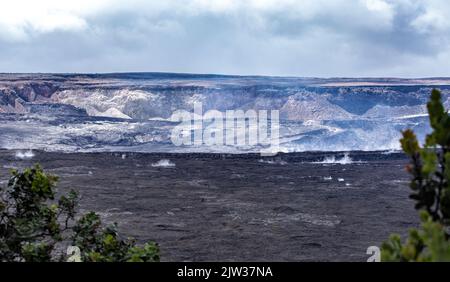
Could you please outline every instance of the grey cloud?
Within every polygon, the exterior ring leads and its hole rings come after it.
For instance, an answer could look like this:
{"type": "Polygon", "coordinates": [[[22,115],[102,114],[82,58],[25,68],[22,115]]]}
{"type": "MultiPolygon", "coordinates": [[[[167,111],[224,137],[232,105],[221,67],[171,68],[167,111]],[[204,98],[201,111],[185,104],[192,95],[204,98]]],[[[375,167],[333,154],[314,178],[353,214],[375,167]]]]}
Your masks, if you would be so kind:
{"type": "Polygon", "coordinates": [[[185,7],[174,1],[168,1],[165,5],[155,8],[146,1],[137,1],[134,6],[118,5],[82,16],[88,27],[81,29],[53,30],[49,32],[34,33],[26,40],[19,41],[0,39],[0,72],[104,72],[127,71],[162,71],[210,73],[322,76],[450,76],[450,69],[447,62],[450,57],[450,25],[436,12],[450,12],[450,5],[444,1],[434,0],[423,2],[410,0],[386,1],[391,10],[368,11],[364,0],[307,1],[281,1],[270,8],[262,9],[249,5],[238,5],[229,9],[206,8],[193,2],[185,7]],[[434,16],[440,19],[436,25],[433,21],[434,16]]]}

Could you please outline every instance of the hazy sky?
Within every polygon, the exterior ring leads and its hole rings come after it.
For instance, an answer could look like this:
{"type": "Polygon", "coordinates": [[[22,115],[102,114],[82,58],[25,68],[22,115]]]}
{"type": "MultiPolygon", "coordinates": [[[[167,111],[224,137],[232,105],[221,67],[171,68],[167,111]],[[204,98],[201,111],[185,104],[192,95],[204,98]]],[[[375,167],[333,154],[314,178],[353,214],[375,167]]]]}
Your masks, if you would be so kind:
{"type": "Polygon", "coordinates": [[[98,0],[28,0],[0,0],[0,72],[111,72],[144,71],[311,76],[388,76],[411,77],[450,76],[450,0],[267,0],[98,0]]]}

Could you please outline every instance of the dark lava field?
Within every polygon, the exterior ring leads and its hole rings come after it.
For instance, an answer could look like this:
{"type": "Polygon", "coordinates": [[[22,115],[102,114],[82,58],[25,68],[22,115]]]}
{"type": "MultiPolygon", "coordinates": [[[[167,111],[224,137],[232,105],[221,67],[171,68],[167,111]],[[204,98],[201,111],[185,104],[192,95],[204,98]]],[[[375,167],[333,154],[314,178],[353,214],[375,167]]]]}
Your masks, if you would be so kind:
{"type": "Polygon", "coordinates": [[[120,233],[137,238],[139,242],[154,240],[160,244],[162,261],[367,261],[366,249],[370,246],[378,246],[392,233],[406,234],[409,228],[417,226],[417,215],[409,198],[408,177],[404,167],[408,161],[402,154],[373,152],[351,152],[348,157],[353,161],[338,161],[345,158],[343,153],[295,153],[263,158],[258,155],[98,153],[63,153],[34,151],[33,155],[11,150],[0,150],[0,183],[3,188],[7,183],[10,168],[23,168],[38,162],[48,171],[60,177],[59,192],[65,192],[71,187],[81,194],[80,211],[95,210],[107,223],[118,222],[120,233]],[[334,157],[337,162],[330,161],[334,157]]]}

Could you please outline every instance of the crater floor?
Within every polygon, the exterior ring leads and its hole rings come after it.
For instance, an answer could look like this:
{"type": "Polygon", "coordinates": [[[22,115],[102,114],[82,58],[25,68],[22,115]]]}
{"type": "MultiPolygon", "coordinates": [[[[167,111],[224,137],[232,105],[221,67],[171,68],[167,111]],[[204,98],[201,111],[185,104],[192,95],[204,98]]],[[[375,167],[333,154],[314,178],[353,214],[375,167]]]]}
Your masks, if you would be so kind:
{"type": "Polygon", "coordinates": [[[0,185],[5,187],[9,168],[22,168],[38,162],[48,171],[60,177],[59,190],[63,192],[72,187],[81,193],[81,211],[94,210],[101,214],[105,222],[118,222],[120,231],[127,236],[136,237],[140,242],[155,240],[160,244],[162,261],[365,261],[368,257],[365,250],[370,246],[378,246],[393,232],[405,235],[410,227],[416,226],[418,217],[409,198],[408,176],[404,169],[407,160],[400,154],[367,153],[353,152],[349,156],[353,161],[347,164],[318,163],[333,156],[339,161],[343,154],[333,153],[304,153],[288,154],[273,158],[262,158],[258,155],[102,153],[50,153],[35,151],[33,157],[10,150],[0,150],[0,185]]]}

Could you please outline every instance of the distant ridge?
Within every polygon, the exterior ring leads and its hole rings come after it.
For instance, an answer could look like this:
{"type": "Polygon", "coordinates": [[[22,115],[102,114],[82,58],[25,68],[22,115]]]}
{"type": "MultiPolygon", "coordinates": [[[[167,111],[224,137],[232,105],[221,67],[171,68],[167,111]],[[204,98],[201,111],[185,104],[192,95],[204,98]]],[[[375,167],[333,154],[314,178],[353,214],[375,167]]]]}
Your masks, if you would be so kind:
{"type": "Polygon", "coordinates": [[[38,81],[44,81],[65,82],[69,79],[72,84],[78,80],[133,80],[137,81],[152,80],[232,80],[255,82],[253,83],[280,82],[299,83],[305,86],[324,86],[341,87],[364,86],[403,86],[414,85],[443,86],[450,85],[450,77],[411,78],[379,77],[364,77],[360,78],[342,77],[332,77],[328,78],[312,77],[278,76],[248,75],[207,74],[183,73],[157,72],[113,72],[111,73],[0,73],[0,84],[3,83],[31,80],[38,81]]]}

